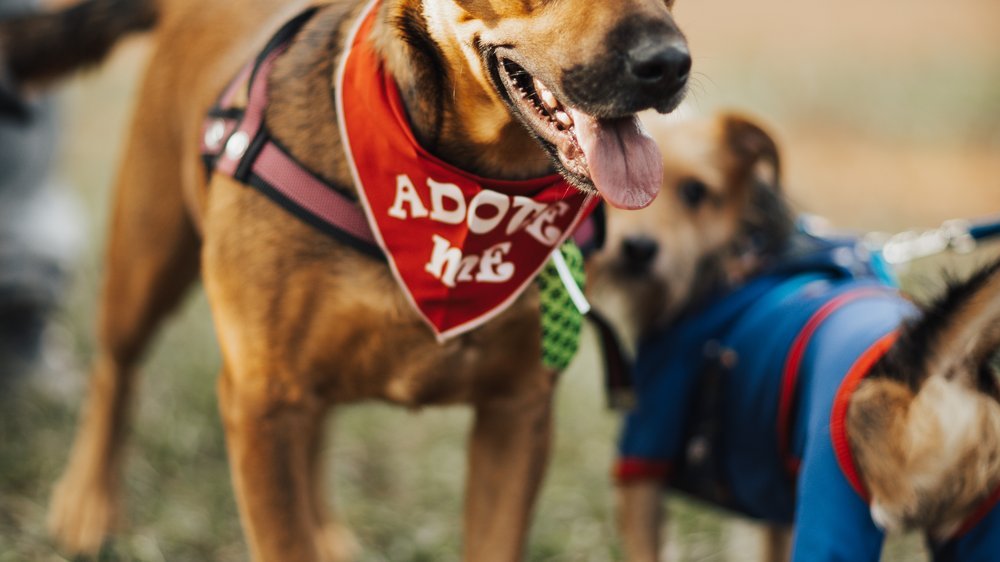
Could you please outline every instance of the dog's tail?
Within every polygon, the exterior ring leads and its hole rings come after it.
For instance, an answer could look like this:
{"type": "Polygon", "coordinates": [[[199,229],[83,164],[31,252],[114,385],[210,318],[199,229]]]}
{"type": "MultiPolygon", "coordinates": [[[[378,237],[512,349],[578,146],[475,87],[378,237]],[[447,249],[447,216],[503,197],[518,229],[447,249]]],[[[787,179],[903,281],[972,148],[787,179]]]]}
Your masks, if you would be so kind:
{"type": "Polygon", "coordinates": [[[100,62],[121,38],[131,33],[149,30],[155,25],[158,14],[158,0],[85,0],[61,10],[31,13],[0,20],[0,65],[7,65],[7,71],[15,83],[36,85],[46,83],[100,62]]]}

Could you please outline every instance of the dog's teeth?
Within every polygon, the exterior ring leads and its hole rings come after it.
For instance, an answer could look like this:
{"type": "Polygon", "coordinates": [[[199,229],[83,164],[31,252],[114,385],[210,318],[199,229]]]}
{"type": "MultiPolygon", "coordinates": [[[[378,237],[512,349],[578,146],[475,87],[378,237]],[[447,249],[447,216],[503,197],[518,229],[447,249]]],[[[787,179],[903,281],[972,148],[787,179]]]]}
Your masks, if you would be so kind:
{"type": "Polygon", "coordinates": [[[556,119],[564,126],[569,127],[573,125],[573,121],[571,117],[566,112],[562,111],[556,111],[555,114],[556,119]]]}
{"type": "Polygon", "coordinates": [[[539,90],[541,99],[545,106],[549,109],[555,109],[559,107],[559,103],[555,96],[548,90],[539,90]]]}
{"type": "Polygon", "coordinates": [[[540,92],[548,90],[546,86],[536,78],[533,78],[533,85],[536,91],[540,92]]]}

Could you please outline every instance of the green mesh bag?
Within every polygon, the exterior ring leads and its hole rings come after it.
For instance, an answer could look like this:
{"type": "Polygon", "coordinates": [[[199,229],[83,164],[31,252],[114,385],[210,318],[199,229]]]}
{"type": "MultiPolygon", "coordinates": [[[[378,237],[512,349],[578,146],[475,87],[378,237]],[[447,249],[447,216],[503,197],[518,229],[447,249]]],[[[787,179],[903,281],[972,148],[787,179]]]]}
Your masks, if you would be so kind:
{"type": "MultiPolygon", "coordinates": [[[[583,315],[575,303],[559,274],[559,270],[554,259],[550,259],[535,281],[539,285],[541,300],[542,360],[547,367],[558,370],[564,370],[572,360],[578,350],[583,319],[583,315]]],[[[574,243],[567,241],[560,247],[560,252],[577,286],[583,289],[585,278],[582,253],[574,243]]]]}

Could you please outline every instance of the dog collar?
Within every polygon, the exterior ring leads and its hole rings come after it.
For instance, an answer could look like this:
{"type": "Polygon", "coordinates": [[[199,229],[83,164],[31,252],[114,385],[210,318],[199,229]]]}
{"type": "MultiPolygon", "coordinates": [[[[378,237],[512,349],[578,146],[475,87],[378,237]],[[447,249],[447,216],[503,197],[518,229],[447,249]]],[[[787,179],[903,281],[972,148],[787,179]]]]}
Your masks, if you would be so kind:
{"type": "Polygon", "coordinates": [[[396,84],[385,71],[370,36],[377,17],[378,0],[370,1],[347,38],[336,76],[335,86],[338,120],[348,162],[360,199],[377,243],[387,257],[391,269],[407,297],[441,341],[479,326],[507,308],[539,273],[554,252],[591,211],[599,199],[571,187],[559,174],[525,181],[497,180],[476,176],[440,160],[419,145],[409,126],[396,84]]]}

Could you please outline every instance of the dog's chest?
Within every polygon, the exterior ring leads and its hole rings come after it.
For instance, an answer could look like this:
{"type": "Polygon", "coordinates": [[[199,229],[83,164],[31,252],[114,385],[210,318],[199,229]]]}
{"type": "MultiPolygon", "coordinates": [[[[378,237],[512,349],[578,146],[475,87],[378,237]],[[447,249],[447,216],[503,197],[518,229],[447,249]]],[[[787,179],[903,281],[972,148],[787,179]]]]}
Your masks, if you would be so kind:
{"type": "Polygon", "coordinates": [[[325,360],[330,362],[330,368],[322,369],[335,379],[340,390],[333,393],[333,399],[378,398],[407,406],[476,402],[482,397],[506,394],[527,386],[548,387],[552,379],[551,371],[540,362],[542,332],[538,290],[530,289],[500,315],[473,331],[441,343],[436,340],[413,309],[386,269],[382,267],[379,281],[385,292],[367,294],[363,303],[365,310],[350,312],[344,316],[367,319],[347,328],[353,333],[348,337],[332,335],[330,342],[365,342],[358,346],[345,345],[332,347],[325,360]],[[350,391],[359,381],[368,381],[357,397],[350,391]]]}
{"type": "Polygon", "coordinates": [[[343,402],[380,398],[408,405],[467,402],[481,395],[530,384],[549,384],[550,371],[542,367],[540,308],[537,288],[531,287],[500,315],[470,333],[439,343],[409,303],[385,263],[366,257],[340,244],[288,214],[276,210],[268,198],[226,177],[213,182],[203,257],[203,273],[220,341],[234,360],[284,366],[327,399],[343,402]]]}

